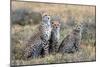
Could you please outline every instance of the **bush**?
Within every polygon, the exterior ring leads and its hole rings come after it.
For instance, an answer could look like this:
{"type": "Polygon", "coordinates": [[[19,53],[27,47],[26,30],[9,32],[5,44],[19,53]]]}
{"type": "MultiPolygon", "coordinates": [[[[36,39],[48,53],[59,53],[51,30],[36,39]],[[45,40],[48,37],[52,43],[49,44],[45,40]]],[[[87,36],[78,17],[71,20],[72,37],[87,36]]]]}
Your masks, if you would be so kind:
{"type": "Polygon", "coordinates": [[[92,17],[88,16],[84,18],[83,23],[84,23],[83,26],[82,36],[82,40],[85,42],[91,43],[95,43],[96,35],[96,31],[95,33],[96,29],[95,17],[92,17]]]}
{"type": "Polygon", "coordinates": [[[70,26],[74,26],[75,24],[75,17],[71,16],[68,17],[67,25],[70,26]]]}
{"type": "Polygon", "coordinates": [[[12,13],[11,18],[12,24],[26,25],[27,24],[37,24],[42,20],[41,15],[39,12],[35,12],[30,9],[23,8],[19,8],[21,9],[12,10],[12,11],[11,15],[12,13]]]}
{"type": "Polygon", "coordinates": [[[70,10],[67,12],[67,19],[69,20],[66,21],[68,26],[72,26],[71,27],[75,25],[75,20],[76,22],[75,16],[73,16],[70,10]]]}

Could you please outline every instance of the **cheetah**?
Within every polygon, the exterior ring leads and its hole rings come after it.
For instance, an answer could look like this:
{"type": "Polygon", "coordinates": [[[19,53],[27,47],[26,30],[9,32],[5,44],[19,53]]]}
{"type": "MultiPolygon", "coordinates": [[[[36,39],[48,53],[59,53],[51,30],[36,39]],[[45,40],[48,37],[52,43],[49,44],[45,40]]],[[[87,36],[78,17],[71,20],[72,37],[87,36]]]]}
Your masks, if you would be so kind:
{"type": "Polygon", "coordinates": [[[50,45],[49,50],[50,48],[50,53],[56,53],[58,48],[59,38],[60,40],[60,21],[56,20],[57,21],[52,21],[52,28],[51,33],[51,37],[49,41],[50,41],[50,45]]]}
{"type": "Polygon", "coordinates": [[[82,35],[81,37],[82,27],[82,25],[80,24],[78,25],[76,25],[70,34],[66,36],[59,47],[59,51],[57,52],[64,53],[72,53],[76,51],[79,51],[80,46],[79,48],[80,44],[82,35]]]}
{"type": "Polygon", "coordinates": [[[42,48],[43,44],[42,46],[42,40],[40,38],[40,32],[37,33],[32,36],[31,37],[26,44],[25,48],[24,49],[24,55],[23,55],[25,59],[33,57],[34,58],[41,56],[42,54],[41,55],[42,51],[41,53],[43,46],[42,48]]]}
{"type": "Polygon", "coordinates": [[[51,22],[50,24],[51,19],[49,15],[45,14],[42,16],[42,22],[40,24],[40,28],[41,36],[40,36],[42,41],[44,54],[47,55],[49,54],[49,41],[48,40],[50,39],[51,31],[51,22]]]}

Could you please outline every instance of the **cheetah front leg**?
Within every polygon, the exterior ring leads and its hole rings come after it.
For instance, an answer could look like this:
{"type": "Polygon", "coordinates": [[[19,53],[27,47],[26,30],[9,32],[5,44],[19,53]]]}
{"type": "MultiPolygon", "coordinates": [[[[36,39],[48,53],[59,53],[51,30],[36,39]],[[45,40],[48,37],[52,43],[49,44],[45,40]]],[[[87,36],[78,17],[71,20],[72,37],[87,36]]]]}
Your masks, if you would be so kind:
{"type": "Polygon", "coordinates": [[[45,57],[47,55],[49,55],[49,42],[48,41],[45,43],[43,43],[43,48],[45,57]]]}
{"type": "Polygon", "coordinates": [[[77,41],[74,46],[75,46],[76,51],[79,51],[80,49],[80,41],[77,41]]]}

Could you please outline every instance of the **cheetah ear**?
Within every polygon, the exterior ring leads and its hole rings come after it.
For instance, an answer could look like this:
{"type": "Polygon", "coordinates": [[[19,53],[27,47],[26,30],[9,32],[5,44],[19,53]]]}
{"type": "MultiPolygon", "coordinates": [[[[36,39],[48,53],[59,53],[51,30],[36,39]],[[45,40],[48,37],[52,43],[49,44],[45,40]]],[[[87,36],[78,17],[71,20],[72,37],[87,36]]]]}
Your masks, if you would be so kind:
{"type": "Polygon", "coordinates": [[[85,24],[81,22],[81,27],[85,26],[83,25],[85,24]]]}
{"type": "Polygon", "coordinates": [[[59,22],[59,26],[61,26],[61,22],[59,22]]]}
{"type": "Polygon", "coordinates": [[[77,29],[76,28],[76,24],[74,27],[73,25],[73,30],[77,29]]]}
{"type": "Polygon", "coordinates": [[[41,11],[40,13],[42,17],[48,14],[47,13],[46,11],[45,11],[41,11]]]}
{"type": "Polygon", "coordinates": [[[75,29],[78,25],[76,22],[75,25],[74,24],[73,29],[75,29]]]}

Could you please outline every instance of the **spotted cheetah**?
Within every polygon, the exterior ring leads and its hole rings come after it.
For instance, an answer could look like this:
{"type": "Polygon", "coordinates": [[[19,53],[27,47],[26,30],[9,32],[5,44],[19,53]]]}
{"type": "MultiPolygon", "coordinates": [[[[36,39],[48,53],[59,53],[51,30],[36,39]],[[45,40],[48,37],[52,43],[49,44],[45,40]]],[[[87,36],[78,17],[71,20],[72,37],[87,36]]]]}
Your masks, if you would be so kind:
{"type": "Polygon", "coordinates": [[[42,41],[44,54],[47,55],[49,54],[49,41],[48,40],[50,39],[51,31],[51,22],[50,24],[51,19],[49,15],[45,14],[42,16],[42,21],[40,25],[40,28],[41,36],[40,36],[42,41]]]}
{"type": "Polygon", "coordinates": [[[81,35],[82,29],[82,25],[79,24],[78,26],[77,24],[70,34],[65,37],[61,44],[59,48],[59,51],[57,52],[64,53],[72,53],[79,50],[79,48],[81,40],[81,35]]]}
{"type": "Polygon", "coordinates": [[[57,52],[59,40],[60,38],[60,21],[55,20],[57,21],[52,21],[52,28],[51,33],[51,37],[49,41],[50,41],[50,45],[49,50],[50,48],[50,53],[54,53],[57,52]]]}

